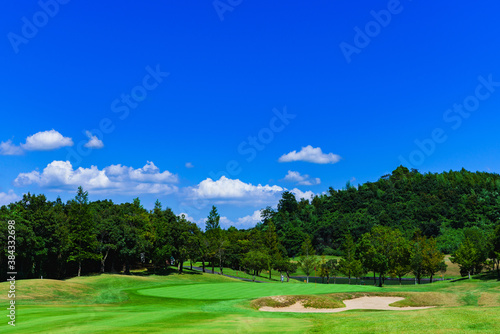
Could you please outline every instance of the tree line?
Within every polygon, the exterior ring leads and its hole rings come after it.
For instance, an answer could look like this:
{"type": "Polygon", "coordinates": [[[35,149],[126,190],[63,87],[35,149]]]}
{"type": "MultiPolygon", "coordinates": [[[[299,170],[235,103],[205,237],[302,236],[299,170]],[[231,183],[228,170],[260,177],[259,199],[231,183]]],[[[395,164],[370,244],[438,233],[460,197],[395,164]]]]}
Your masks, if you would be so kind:
{"type": "MultiPolygon", "coordinates": [[[[292,193],[284,191],[276,209],[269,207],[262,210],[261,221],[254,228],[239,230],[233,227],[222,229],[219,224],[220,218],[216,206],[209,212],[204,230],[156,201],[153,210],[146,210],[137,198],[131,203],[116,204],[109,200],[90,202],[87,193],[80,187],[74,199],[64,203],[59,199],[49,202],[44,195],[25,194],[21,200],[0,208],[0,239],[7,255],[7,221],[16,220],[16,260],[19,278],[63,278],[91,272],[129,272],[136,266],[147,267],[151,272],[160,273],[173,263],[181,273],[185,262],[201,262],[203,270],[222,271],[227,267],[257,275],[264,271],[278,271],[289,277],[299,265],[307,272],[312,268],[328,279],[338,272],[349,277],[359,277],[360,273],[370,271],[379,275],[379,282],[388,275],[400,277],[412,272],[416,277],[432,276],[443,268],[441,254],[453,254],[452,260],[458,263],[464,275],[476,274],[485,266],[495,266],[499,271],[500,237],[500,175],[491,173],[473,173],[466,171],[422,174],[401,166],[378,180],[354,187],[349,182],[343,190],[329,189],[328,193],[298,201],[292,193]],[[341,262],[327,261],[316,264],[313,254],[342,256],[341,262]],[[301,254],[301,263],[290,260],[301,254]]],[[[0,257],[1,279],[5,279],[7,256],[0,257]]]]}

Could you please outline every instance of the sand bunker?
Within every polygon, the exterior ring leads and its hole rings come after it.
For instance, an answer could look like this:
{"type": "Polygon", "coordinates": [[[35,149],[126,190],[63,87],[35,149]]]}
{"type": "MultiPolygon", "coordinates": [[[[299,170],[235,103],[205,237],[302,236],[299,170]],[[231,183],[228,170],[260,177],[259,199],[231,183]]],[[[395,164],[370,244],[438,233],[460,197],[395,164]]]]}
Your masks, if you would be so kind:
{"type": "Polygon", "coordinates": [[[389,304],[405,299],[401,297],[362,297],[343,301],[346,306],[345,308],[324,309],[308,308],[304,307],[302,303],[298,302],[290,306],[281,308],[265,307],[260,308],[260,311],[273,312],[287,312],[310,313],[332,313],[358,309],[381,310],[395,310],[400,311],[426,309],[435,306],[425,307],[397,307],[389,306],[389,304]]]}

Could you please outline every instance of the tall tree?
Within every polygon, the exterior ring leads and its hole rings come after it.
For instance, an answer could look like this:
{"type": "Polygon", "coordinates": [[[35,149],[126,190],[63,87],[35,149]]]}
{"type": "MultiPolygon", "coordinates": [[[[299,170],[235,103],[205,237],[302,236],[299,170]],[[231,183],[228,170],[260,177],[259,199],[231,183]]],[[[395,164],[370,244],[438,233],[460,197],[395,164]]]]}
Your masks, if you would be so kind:
{"type": "Polygon", "coordinates": [[[69,206],[70,208],[68,216],[69,224],[69,232],[70,252],[68,260],[78,262],[78,276],[81,276],[82,266],[82,262],[86,260],[92,259],[96,260],[100,258],[100,254],[96,253],[98,245],[95,232],[95,227],[89,210],[88,193],[80,186],[77,191],[75,199],[70,202],[69,206]]]}
{"type": "Polygon", "coordinates": [[[423,268],[426,274],[430,276],[430,283],[432,283],[433,276],[436,272],[446,270],[446,266],[444,260],[445,255],[438,249],[436,239],[431,237],[426,240],[423,251],[423,268]]]}
{"type": "Polygon", "coordinates": [[[264,233],[264,245],[266,250],[269,255],[267,265],[267,269],[269,273],[269,280],[272,276],[272,270],[284,255],[281,252],[281,246],[279,242],[274,223],[270,220],[267,225],[266,231],[264,233]]]}
{"type": "Polygon", "coordinates": [[[457,263],[462,271],[467,272],[468,278],[471,279],[471,273],[477,265],[482,262],[481,255],[479,247],[473,242],[471,238],[465,237],[465,239],[454,254],[453,253],[450,259],[452,263],[457,263]]]}
{"type": "Polygon", "coordinates": [[[210,260],[212,267],[212,273],[214,273],[215,261],[219,252],[220,246],[224,244],[221,242],[222,234],[220,226],[220,217],[215,206],[213,206],[209,214],[205,223],[205,233],[209,242],[209,254],[210,260]]]}
{"type": "Polygon", "coordinates": [[[135,198],[132,203],[124,203],[119,205],[120,215],[116,232],[118,234],[114,237],[117,241],[116,245],[119,258],[123,264],[123,270],[125,274],[129,275],[131,266],[147,248],[147,241],[145,233],[145,227],[148,225],[149,217],[148,213],[141,204],[139,199],[135,198]]]}
{"type": "Polygon", "coordinates": [[[496,267],[498,279],[500,279],[500,224],[498,224],[491,236],[491,238],[490,245],[491,243],[490,258],[493,260],[496,267]]]}
{"type": "Polygon", "coordinates": [[[319,265],[315,257],[315,251],[309,238],[308,238],[302,243],[301,250],[301,259],[298,263],[306,275],[307,279],[307,283],[309,283],[309,276],[313,273],[315,268],[319,265]]]}
{"type": "Polygon", "coordinates": [[[362,272],[362,265],[361,261],[357,257],[357,248],[351,235],[347,234],[345,238],[345,241],[342,248],[344,254],[342,258],[339,263],[339,268],[338,266],[339,271],[348,276],[349,284],[351,283],[351,277],[358,277],[362,272]]]}
{"type": "Polygon", "coordinates": [[[399,230],[396,230],[394,234],[393,245],[391,248],[391,252],[389,255],[389,272],[398,278],[400,286],[402,283],[402,277],[411,271],[410,260],[410,245],[408,241],[399,230]]]}

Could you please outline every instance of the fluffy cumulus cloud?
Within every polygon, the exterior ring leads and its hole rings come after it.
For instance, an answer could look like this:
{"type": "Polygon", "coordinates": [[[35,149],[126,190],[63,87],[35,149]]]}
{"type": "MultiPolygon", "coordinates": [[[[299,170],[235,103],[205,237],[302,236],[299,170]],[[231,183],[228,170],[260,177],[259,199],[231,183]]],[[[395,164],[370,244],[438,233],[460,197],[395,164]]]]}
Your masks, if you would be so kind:
{"type": "Polygon", "coordinates": [[[310,191],[302,191],[299,189],[295,188],[289,191],[295,195],[295,196],[297,200],[303,199],[310,200],[316,195],[314,192],[310,191]]]}
{"type": "Polygon", "coordinates": [[[0,192],[0,206],[9,204],[17,201],[21,199],[18,195],[16,195],[12,189],[7,192],[8,193],[2,192],[0,192]]]}
{"type": "Polygon", "coordinates": [[[232,203],[243,202],[256,204],[260,204],[274,198],[275,195],[285,190],[284,188],[274,185],[255,185],[243,182],[238,179],[229,179],[224,176],[222,176],[219,180],[215,181],[210,178],[205,179],[196,186],[187,188],[187,193],[188,197],[206,199],[211,199],[215,203],[232,203]]]}
{"type": "Polygon", "coordinates": [[[89,139],[89,141],[83,145],[85,147],[93,149],[99,149],[104,147],[102,140],[98,139],[97,136],[93,135],[92,134],[90,131],[86,131],[86,135],[89,139]]]}
{"type": "Polygon", "coordinates": [[[304,161],[319,164],[335,164],[341,160],[341,156],[331,153],[323,153],[321,147],[314,148],[310,145],[304,147],[298,152],[295,150],[281,156],[278,161],[283,162],[304,161]]]}
{"type": "Polygon", "coordinates": [[[321,182],[320,178],[311,178],[308,174],[302,175],[297,171],[293,171],[289,170],[286,176],[284,177],[283,181],[292,182],[296,183],[300,185],[317,185],[321,183],[321,182]]]}
{"type": "Polygon", "coordinates": [[[247,228],[255,226],[257,223],[261,222],[261,210],[255,210],[253,214],[238,218],[236,223],[234,226],[238,228],[247,228]]]}
{"type": "Polygon", "coordinates": [[[0,155],[21,155],[24,153],[23,149],[19,146],[13,144],[11,140],[7,140],[6,142],[1,142],[0,145],[0,155]]]}
{"type": "Polygon", "coordinates": [[[52,161],[42,172],[34,171],[27,173],[20,173],[14,181],[14,185],[20,187],[35,184],[41,187],[59,191],[68,190],[72,190],[81,185],[84,189],[98,193],[144,194],[169,194],[177,191],[179,189],[171,183],[178,183],[178,176],[173,174],[168,171],[160,172],[159,168],[152,162],[148,162],[144,167],[136,169],[130,167],[119,165],[112,165],[101,170],[94,166],[87,168],[80,167],[75,170],[69,161],[52,161]]]}
{"type": "Polygon", "coordinates": [[[53,130],[39,132],[27,137],[25,142],[18,145],[13,144],[11,140],[8,140],[0,143],[0,155],[20,155],[27,151],[46,151],[58,149],[62,147],[69,146],[73,146],[73,142],[71,138],[65,137],[57,131],[52,129],[53,130]]]}
{"type": "Polygon", "coordinates": [[[32,151],[39,151],[54,150],[63,147],[68,146],[72,146],[73,142],[71,138],[62,136],[64,135],[55,130],[50,130],[36,133],[33,135],[26,138],[26,142],[20,146],[25,150],[32,151]]]}

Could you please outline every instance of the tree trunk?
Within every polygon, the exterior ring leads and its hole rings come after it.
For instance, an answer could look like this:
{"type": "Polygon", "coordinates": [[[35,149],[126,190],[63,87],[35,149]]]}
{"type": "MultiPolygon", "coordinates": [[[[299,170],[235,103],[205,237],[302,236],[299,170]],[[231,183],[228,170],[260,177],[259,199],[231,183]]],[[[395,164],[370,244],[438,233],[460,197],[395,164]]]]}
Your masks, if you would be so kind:
{"type": "Polygon", "coordinates": [[[214,270],[215,264],[214,266],[214,262],[212,259],[211,263],[212,267],[212,274],[214,274],[214,270]]]}
{"type": "Polygon", "coordinates": [[[351,284],[351,277],[352,276],[348,275],[348,284],[351,284]]]}
{"type": "Polygon", "coordinates": [[[430,277],[430,283],[434,282],[432,281],[433,277],[433,274],[431,274],[430,277]]]}
{"type": "Polygon", "coordinates": [[[203,258],[202,263],[203,274],[204,272],[205,274],[205,261],[203,258]]]}
{"type": "Polygon", "coordinates": [[[78,277],[82,276],[81,275],[81,261],[79,261],[78,273],[78,277]]]}
{"type": "Polygon", "coordinates": [[[309,276],[307,276],[307,283],[309,283],[309,276]]]}
{"type": "Polygon", "coordinates": [[[181,274],[183,273],[183,261],[178,261],[178,273],[181,274]]]}
{"type": "Polygon", "coordinates": [[[382,283],[383,285],[382,280],[382,273],[380,273],[379,276],[379,287],[382,287],[382,283]]]}
{"type": "Polygon", "coordinates": [[[470,273],[472,272],[468,271],[468,278],[471,279],[471,274],[470,273]]]}
{"type": "Polygon", "coordinates": [[[331,277],[327,276],[327,284],[329,284],[330,278],[331,277]]]}
{"type": "Polygon", "coordinates": [[[378,285],[377,284],[376,279],[376,274],[374,270],[373,272],[374,286],[378,285]]]}
{"type": "Polygon", "coordinates": [[[128,260],[127,260],[125,264],[125,273],[126,275],[130,275],[130,266],[128,260]]]}
{"type": "Polygon", "coordinates": [[[399,280],[399,285],[402,285],[402,277],[400,276],[398,276],[399,280]]]}
{"type": "Polygon", "coordinates": [[[109,253],[109,248],[106,252],[105,256],[101,259],[101,273],[104,273],[105,271],[105,262],[109,253]]]}

